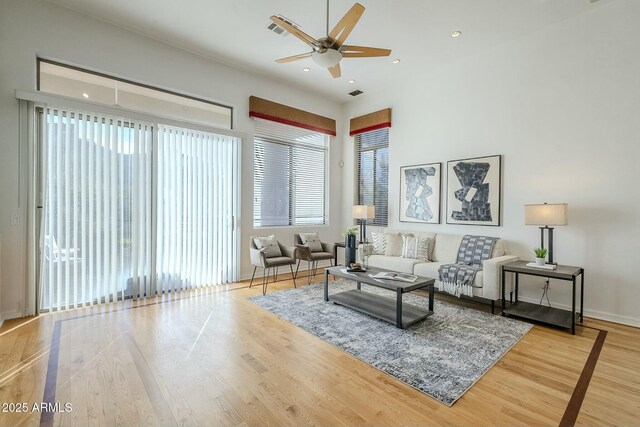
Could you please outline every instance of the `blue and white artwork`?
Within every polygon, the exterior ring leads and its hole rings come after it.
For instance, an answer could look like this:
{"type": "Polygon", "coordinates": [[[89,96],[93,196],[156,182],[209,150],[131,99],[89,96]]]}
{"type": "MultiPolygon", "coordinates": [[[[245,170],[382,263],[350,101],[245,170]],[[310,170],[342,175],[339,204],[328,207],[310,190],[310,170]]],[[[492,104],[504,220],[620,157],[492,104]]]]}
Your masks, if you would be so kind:
{"type": "Polygon", "coordinates": [[[400,170],[401,189],[400,194],[400,221],[405,222],[434,223],[440,223],[441,163],[433,163],[429,164],[401,167],[400,170]]]}
{"type": "Polygon", "coordinates": [[[449,161],[447,171],[447,216],[446,223],[451,224],[488,225],[496,226],[500,225],[501,167],[501,155],[486,157],[449,161]]]}

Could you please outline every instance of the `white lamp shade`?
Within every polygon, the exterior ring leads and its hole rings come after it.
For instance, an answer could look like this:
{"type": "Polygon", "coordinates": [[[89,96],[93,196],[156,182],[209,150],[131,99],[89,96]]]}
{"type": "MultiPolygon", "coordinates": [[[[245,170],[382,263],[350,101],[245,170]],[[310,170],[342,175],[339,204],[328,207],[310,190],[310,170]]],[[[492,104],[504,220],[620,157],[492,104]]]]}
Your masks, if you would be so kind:
{"type": "Polygon", "coordinates": [[[564,203],[558,204],[548,204],[531,204],[525,205],[525,225],[560,226],[568,225],[568,204],[564,203]]]}
{"type": "Polygon", "coordinates": [[[354,205],[352,209],[352,215],[354,219],[371,219],[375,218],[375,205],[354,205]]]}
{"type": "Polygon", "coordinates": [[[334,49],[328,49],[322,52],[318,51],[314,52],[311,56],[314,62],[320,66],[326,68],[330,68],[334,66],[340,62],[342,58],[342,54],[338,51],[334,49]]]}

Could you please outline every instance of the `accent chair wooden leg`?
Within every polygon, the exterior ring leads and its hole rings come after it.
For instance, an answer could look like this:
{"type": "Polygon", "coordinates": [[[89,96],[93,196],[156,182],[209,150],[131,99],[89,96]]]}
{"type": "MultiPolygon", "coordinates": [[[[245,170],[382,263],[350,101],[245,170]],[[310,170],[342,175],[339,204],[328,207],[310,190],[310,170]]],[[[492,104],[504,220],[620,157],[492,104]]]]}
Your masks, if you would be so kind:
{"type": "Polygon", "coordinates": [[[265,268],[264,270],[263,268],[263,287],[262,291],[264,296],[266,293],[270,273],[269,268],[265,268]],[[266,271],[266,275],[265,273],[266,271]]]}
{"type": "Polygon", "coordinates": [[[294,287],[295,288],[297,288],[295,280],[296,277],[295,276],[293,273],[292,263],[291,265],[290,263],[290,268],[292,276],[294,287]]]}
{"type": "Polygon", "coordinates": [[[255,265],[254,268],[249,288],[253,287],[252,286],[252,282],[253,282],[257,267],[255,265]]]}

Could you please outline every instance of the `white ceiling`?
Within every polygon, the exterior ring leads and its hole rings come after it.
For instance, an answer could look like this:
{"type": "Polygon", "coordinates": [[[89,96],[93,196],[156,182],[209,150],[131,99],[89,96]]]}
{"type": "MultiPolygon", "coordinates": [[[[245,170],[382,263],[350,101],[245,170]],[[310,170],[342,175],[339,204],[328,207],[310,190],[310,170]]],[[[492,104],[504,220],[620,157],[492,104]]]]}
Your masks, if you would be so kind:
{"type": "MultiPolygon", "coordinates": [[[[281,14],[297,23],[303,31],[315,37],[325,36],[326,0],[67,0],[47,0],[53,3],[211,58],[222,63],[298,85],[326,95],[341,103],[352,99],[347,93],[356,89],[371,93],[391,81],[401,81],[419,73],[424,73],[480,51],[574,16],[613,0],[595,2],[588,0],[359,0],[366,9],[346,44],[389,48],[393,50],[390,58],[348,58],[341,61],[342,77],[334,80],[327,71],[316,65],[310,58],[286,64],[276,64],[275,59],[309,51],[308,47],[292,35],[283,37],[267,30],[270,15],[281,14]],[[459,38],[452,38],[451,33],[456,30],[463,32],[459,38]],[[392,58],[401,58],[400,64],[392,64],[392,58]],[[348,79],[356,79],[356,84],[349,84],[348,79]],[[308,66],[311,72],[301,71],[308,66]]],[[[330,0],[330,29],[353,4],[355,0],[330,0]]]]}

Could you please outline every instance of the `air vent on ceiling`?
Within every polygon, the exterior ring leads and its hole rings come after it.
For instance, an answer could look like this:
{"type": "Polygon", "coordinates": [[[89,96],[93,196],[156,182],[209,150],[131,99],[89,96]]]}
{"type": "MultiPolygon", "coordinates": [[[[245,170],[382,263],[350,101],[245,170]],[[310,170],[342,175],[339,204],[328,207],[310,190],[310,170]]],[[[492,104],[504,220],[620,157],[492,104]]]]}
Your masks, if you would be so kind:
{"type": "Polygon", "coordinates": [[[351,92],[350,91],[349,95],[354,96],[355,96],[359,95],[363,93],[363,91],[359,90],[355,90],[351,92]]]}
{"type": "MultiPolygon", "coordinates": [[[[289,33],[288,31],[274,23],[271,23],[267,28],[271,31],[275,32],[276,34],[281,35],[285,38],[289,33]]],[[[276,15],[280,18],[287,23],[291,25],[296,28],[299,28],[299,25],[296,24],[289,19],[281,15],[276,15]]]]}

